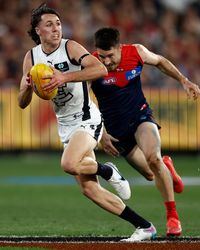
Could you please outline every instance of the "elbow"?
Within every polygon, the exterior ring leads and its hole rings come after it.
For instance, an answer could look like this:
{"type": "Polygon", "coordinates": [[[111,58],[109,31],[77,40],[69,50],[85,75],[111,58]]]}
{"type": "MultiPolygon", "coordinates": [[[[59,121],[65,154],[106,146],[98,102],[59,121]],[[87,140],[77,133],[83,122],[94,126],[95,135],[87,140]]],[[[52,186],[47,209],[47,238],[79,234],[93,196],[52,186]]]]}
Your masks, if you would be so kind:
{"type": "Polygon", "coordinates": [[[25,103],[18,101],[18,104],[21,109],[25,109],[27,106],[25,103]]]}
{"type": "Polygon", "coordinates": [[[164,64],[165,67],[167,61],[168,61],[166,58],[160,55],[159,54],[159,59],[156,65],[158,68],[162,68],[164,64]]]}
{"type": "Polygon", "coordinates": [[[21,91],[20,90],[18,97],[18,105],[21,109],[25,109],[31,102],[32,98],[32,93],[33,93],[32,91],[28,93],[21,91]]]}
{"type": "Polygon", "coordinates": [[[27,107],[29,103],[28,103],[24,101],[19,97],[18,98],[18,105],[21,109],[25,109],[27,107]]]}
{"type": "Polygon", "coordinates": [[[28,105],[19,104],[19,106],[21,109],[25,109],[27,106],[28,105]]]}

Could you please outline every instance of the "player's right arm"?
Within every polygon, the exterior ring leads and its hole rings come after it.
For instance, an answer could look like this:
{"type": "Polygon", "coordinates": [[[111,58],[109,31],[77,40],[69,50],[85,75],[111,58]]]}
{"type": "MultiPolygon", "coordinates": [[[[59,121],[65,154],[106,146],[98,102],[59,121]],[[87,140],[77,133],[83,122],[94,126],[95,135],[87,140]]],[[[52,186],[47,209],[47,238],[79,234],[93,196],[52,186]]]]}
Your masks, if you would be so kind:
{"type": "Polygon", "coordinates": [[[155,66],[161,71],[167,75],[175,79],[181,83],[189,98],[197,99],[200,94],[200,89],[198,85],[192,82],[180,72],[176,66],[170,61],[166,58],[160,55],[154,53],[150,51],[142,45],[141,44],[137,44],[135,45],[140,56],[144,63],[155,66]]]}
{"type": "Polygon", "coordinates": [[[119,152],[114,146],[112,142],[118,142],[118,139],[117,139],[113,137],[109,134],[107,132],[105,128],[104,127],[103,135],[102,133],[101,143],[103,148],[106,153],[115,157],[119,156],[120,153],[119,152]]]}
{"type": "Polygon", "coordinates": [[[27,107],[30,103],[32,99],[33,90],[30,77],[29,74],[30,70],[32,66],[31,53],[32,52],[28,51],[25,56],[24,58],[23,65],[23,75],[21,80],[19,93],[18,98],[18,103],[20,107],[21,108],[23,109],[27,107]]]}

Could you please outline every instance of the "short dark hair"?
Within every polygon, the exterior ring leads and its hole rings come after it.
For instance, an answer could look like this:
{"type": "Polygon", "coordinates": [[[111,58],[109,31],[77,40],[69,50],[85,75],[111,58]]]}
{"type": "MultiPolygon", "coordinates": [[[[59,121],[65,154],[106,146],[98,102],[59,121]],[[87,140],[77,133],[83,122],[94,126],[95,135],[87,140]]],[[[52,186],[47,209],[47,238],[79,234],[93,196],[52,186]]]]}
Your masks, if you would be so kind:
{"type": "Polygon", "coordinates": [[[96,31],[95,36],[95,47],[104,50],[110,50],[112,46],[113,47],[114,47],[120,44],[120,35],[119,31],[115,28],[109,27],[105,27],[96,31]]]}
{"type": "Polygon", "coordinates": [[[29,31],[28,32],[29,35],[36,44],[40,44],[41,42],[39,37],[35,29],[40,21],[41,21],[41,16],[44,14],[54,14],[60,18],[60,15],[53,9],[49,7],[44,3],[37,8],[32,10],[31,19],[31,27],[29,31]]]}

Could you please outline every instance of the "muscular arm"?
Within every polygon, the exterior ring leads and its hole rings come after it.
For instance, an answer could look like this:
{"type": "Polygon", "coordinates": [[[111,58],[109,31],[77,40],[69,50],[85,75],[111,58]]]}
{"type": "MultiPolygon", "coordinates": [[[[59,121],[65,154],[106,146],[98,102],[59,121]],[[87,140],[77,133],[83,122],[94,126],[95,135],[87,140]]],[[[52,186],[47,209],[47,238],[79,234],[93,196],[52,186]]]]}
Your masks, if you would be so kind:
{"type": "Polygon", "coordinates": [[[78,43],[74,41],[70,40],[67,44],[67,49],[71,60],[75,60],[77,63],[81,57],[82,56],[86,54],[90,54],[83,58],[81,62],[81,67],[82,65],[83,69],[79,71],[69,72],[63,73],[53,68],[54,72],[54,73],[49,84],[44,87],[44,90],[51,91],[56,88],[60,86],[64,83],[71,82],[80,82],[82,81],[95,79],[106,75],[107,71],[104,65],[96,58],[92,55],[83,47],[78,43]]]}
{"type": "Polygon", "coordinates": [[[18,103],[20,107],[20,108],[24,109],[25,108],[30,104],[32,97],[33,91],[31,83],[27,81],[27,76],[32,66],[31,58],[31,54],[29,50],[25,56],[23,64],[23,75],[21,80],[19,93],[18,98],[18,103]]]}
{"type": "Polygon", "coordinates": [[[196,99],[200,94],[200,90],[198,86],[190,81],[178,70],[176,66],[169,61],[169,60],[162,56],[154,53],[150,51],[146,48],[143,46],[139,44],[137,44],[136,47],[139,54],[144,63],[147,64],[156,66],[158,69],[167,75],[175,79],[181,83],[183,87],[186,91],[188,96],[194,98],[192,99],[196,99]]]}
{"type": "Polygon", "coordinates": [[[89,54],[90,55],[86,56],[82,59],[81,65],[83,68],[83,70],[75,72],[70,73],[72,78],[72,81],[77,82],[75,81],[91,80],[96,79],[100,77],[105,76],[107,73],[107,71],[105,67],[97,58],[92,55],[88,53],[88,51],[83,47],[79,44],[74,41],[69,41],[67,45],[70,52],[70,56],[78,62],[81,56],[85,54],[89,54]]]}

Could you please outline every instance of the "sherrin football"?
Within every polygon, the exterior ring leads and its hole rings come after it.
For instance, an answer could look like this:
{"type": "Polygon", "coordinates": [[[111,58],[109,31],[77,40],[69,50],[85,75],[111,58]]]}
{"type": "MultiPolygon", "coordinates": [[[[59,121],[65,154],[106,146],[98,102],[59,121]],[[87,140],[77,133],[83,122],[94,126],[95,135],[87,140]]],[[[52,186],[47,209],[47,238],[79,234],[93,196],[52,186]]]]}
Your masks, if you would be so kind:
{"type": "Polygon", "coordinates": [[[49,79],[42,79],[42,77],[44,77],[48,75],[52,75],[53,74],[53,70],[48,65],[43,63],[41,63],[33,65],[30,71],[30,75],[32,79],[33,87],[33,89],[36,94],[36,95],[45,100],[49,100],[55,97],[57,94],[58,89],[56,89],[51,92],[44,91],[42,87],[43,85],[48,83],[51,80],[49,79]]]}

